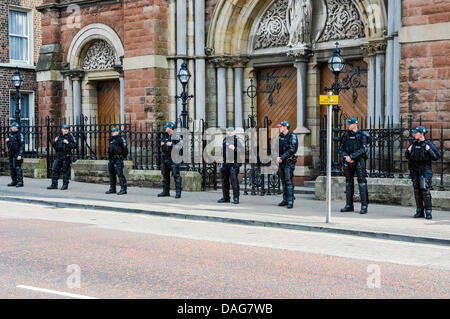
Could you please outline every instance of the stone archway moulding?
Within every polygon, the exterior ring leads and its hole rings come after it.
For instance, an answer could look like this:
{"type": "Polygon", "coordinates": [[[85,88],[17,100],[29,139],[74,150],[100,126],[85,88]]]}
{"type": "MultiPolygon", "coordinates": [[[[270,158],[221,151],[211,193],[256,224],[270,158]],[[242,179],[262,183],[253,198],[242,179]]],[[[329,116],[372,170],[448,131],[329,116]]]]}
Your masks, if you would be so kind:
{"type": "MultiPolygon", "coordinates": [[[[214,49],[214,55],[229,55],[244,56],[248,54],[249,42],[252,40],[251,31],[255,23],[261,19],[262,16],[273,1],[255,0],[219,0],[216,6],[211,22],[208,34],[207,47],[214,49]]],[[[357,7],[364,25],[365,33],[367,40],[382,38],[387,25],[387,20],[386,9],[382,0],[352,0],[357,7]]]]}
{"type": "Polygon", "coordinates": [[[110,27],[104,24],[96,23],[86,26],[78,32],[73,39],[69,48],[67,57],[66,59],[69,63],[71,70],[81,68],[82,61],[79,59],[83,58],[80,55],[86,44],[94,40],[103,40],[110,44],[110,46],[114,49],[115,57],[115,64],[121,64],[120,57],[124,57],[124,49],[123,44],[120,38],[116,32],[110,27]]]}

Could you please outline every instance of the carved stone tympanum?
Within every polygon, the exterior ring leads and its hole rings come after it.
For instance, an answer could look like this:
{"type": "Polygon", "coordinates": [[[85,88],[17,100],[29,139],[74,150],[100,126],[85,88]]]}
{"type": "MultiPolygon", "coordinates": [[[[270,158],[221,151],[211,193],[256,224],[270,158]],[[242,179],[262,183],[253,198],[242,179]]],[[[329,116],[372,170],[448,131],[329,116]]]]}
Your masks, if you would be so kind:
{"type": "Polygon", "coordinates": [[[289,0],[277,0],[272,6],[264,15],[258,27],[258,28],[254,44],[254,50],[276,47],[286,47],[289,41],[289,30],[286,19],[286,14],[289,0]]]}
{"type": "Polygon", "coordinates": [[[325,42],[334,40],[351,39],[365,37],[364,26],[357,8],[352,0],[327,0],[327,20],[325,29],[320,37],[319,42],[325,42]]]}
{"type": "Polygon", "coordinates": [[[114,51],[110,45],[106,41],[102,40],[96,40],[88,49],[86,55],[83,61],[83,70],[94,70],[109,69],[114,67],[115,61],[115,56],[114,51]]]}

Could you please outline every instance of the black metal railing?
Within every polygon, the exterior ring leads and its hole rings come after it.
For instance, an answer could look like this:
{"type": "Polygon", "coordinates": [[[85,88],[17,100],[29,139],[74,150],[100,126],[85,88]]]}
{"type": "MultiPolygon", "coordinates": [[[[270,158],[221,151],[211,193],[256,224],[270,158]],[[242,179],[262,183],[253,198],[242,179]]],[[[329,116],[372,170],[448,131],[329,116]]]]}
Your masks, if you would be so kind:
{"type": "MultiPolygon", "coordinates": [[[[360,129],[366,131],[370,134],[372,142],[369,146],[367,165],[367,170],[369,177],[394,178],[409,178],[408,163],[404,156],[405,150],[414,139],[411,130],[417,126],[422,124],[422,119],[414,123],[411,118],[407,119],[401,118],[399,123],[394,125],[392,118],[380,118],[376,119],[366,118],[358,119],[360,124],[360,129]]],[[[444,190],[444,174],[449,174],[450,138],[445,130],[443,126],[437,127],[430,126],[426,138],[434,143],[438,148],[440,152],[440,160],[432,163],[433,170],[440,178],[439,190],[444,190]]],[[[326,171],[327,117],[321,118],[320,139],[320,159],[319,163],[321,175],[325,175],[326,171]]],[[[337,127],[339,139],[345,131],[345,117],[342,112],[337,127]]],[[[338,153],[338,162],[340,175],[343,175],[343,160],[338,153]]],[[[333,145],[332,155],[334,151],[335,142],[333,145]]]]}

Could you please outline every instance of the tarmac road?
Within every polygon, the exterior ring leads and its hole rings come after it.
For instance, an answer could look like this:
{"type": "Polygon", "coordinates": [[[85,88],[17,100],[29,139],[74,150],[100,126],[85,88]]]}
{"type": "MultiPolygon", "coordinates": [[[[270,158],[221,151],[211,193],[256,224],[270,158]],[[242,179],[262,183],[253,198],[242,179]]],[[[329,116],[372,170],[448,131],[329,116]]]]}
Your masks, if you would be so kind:
{"type": "Polygon", "coordinates": [[[65,209],[2,201],[0,214],[0,298],[227,298],[450,298],[450,246],[420,244],[323,233],[318,233],[166,218],[143,215],[73,209],[65,209]]]}

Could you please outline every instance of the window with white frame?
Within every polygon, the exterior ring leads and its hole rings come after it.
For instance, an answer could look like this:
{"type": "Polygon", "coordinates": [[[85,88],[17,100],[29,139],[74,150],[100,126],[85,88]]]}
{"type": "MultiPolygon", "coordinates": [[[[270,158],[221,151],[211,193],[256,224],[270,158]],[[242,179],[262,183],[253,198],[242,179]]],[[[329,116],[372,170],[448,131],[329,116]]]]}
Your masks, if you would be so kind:
{"type": "Polygon", "coordinates": [[[19,63],[32,64],[32,51],[33,47],[32,38],[32,25],[33,27],[32,18],[32,11],[18,8],[13,8],[9,10],[9,41],[10,63],[19,63]]]}

